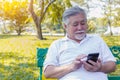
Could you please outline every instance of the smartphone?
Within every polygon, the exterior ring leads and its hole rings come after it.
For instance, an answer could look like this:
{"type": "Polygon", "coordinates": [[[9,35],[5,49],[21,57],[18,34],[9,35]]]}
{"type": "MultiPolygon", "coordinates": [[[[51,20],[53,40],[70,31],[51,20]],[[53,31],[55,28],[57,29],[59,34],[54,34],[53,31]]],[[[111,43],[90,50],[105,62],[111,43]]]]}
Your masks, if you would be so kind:
{"type": "Polygon", "coordinates": [[[91,61],[97,62],[99,55],[99,53],[90,53],[89,55],[88,53],[87,60],[86,62],[92,65],[92,64],[87,61],[89,60],[93,60],[91,61]]]}

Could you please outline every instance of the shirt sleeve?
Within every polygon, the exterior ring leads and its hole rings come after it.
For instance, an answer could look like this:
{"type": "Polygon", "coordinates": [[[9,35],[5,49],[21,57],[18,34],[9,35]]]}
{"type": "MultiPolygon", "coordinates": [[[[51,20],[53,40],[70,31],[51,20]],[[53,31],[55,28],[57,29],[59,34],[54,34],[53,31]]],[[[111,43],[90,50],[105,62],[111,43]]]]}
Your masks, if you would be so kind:
{"type": "Polygon", "coordinates": [[[116,60],[112,53],[107,45],[103,40],[102,38],[100,42],[100,47],[102,55],[102,61],[104,62],[111,61],[115,61],[116,63],[116,60]]]}
{"type": "Polygon", "coordinates": [[[43,66],[44,64],[43,69],[44,71],[48,65],[51,65],[58,66],[59,64],[57,56],[58,52],[58,49],[56,45],[58,43],[54,42],[50,45],[50,46],[47,53],[45,60],[43,66]]]}

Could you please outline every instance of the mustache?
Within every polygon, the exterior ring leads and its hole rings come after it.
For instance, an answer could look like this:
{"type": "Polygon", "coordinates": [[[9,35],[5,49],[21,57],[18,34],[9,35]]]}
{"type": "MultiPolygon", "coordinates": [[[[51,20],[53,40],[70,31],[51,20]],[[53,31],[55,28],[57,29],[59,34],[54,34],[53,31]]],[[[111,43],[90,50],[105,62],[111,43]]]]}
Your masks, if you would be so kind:
{"type": "Polygon", "coordinates": [[[74,32],[77,34],[78,33],[85,33],[85,31],[83,30],[79,31],[74,32]]]}

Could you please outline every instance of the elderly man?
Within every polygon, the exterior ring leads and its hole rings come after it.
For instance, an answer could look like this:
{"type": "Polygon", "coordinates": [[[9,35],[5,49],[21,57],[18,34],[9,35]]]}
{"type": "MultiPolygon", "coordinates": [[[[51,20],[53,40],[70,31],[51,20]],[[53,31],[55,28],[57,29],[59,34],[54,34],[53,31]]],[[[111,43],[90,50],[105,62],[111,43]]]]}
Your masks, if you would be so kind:
{"type": "Polygon", "coordinates": [[[106,44],[102,39],[102,38],[96,35],[90,35],[86,34],[88,26],[87,24],[87,20],[85,11],[81,8],[77,6],[67,9],[63,14],[63,26],[66,31],[66,35],[64,38],[54,41],[49,48],[44,64],[44,74],[46,77],[47,78],[56,78],[60,80],[108,80],[107,78],[107,74],[105,73],[109,73],[115,70],[116,65],[115,62],[116,61],[114,57],[106,44]],[[85,59],[89,53],[99,53],[99,56],[97,61],[95,62],[89,59],[87,63],[85,59]]]}

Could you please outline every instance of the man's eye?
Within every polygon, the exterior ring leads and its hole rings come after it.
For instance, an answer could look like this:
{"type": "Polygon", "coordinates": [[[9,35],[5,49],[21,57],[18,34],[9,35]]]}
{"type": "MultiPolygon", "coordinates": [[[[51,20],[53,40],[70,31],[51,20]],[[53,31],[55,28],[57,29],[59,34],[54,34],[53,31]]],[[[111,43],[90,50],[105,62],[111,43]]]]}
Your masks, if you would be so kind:
{"type": "Polygon", "coordinates": [[[78,26],[78,24],[76,23],[74,24],[72,25],[74,26],[78,26]]]}
{"type": "Polygon", "coordinates": [[[81,25],[85,25],[84,21],[83,23],[82,21],[81,25]]]}
{"type": "Polygon", "coordinates": [[[81,22],[81,25],[85,25],[87,23],[85,22],[81,22]]]}

